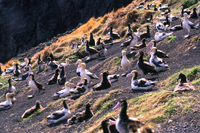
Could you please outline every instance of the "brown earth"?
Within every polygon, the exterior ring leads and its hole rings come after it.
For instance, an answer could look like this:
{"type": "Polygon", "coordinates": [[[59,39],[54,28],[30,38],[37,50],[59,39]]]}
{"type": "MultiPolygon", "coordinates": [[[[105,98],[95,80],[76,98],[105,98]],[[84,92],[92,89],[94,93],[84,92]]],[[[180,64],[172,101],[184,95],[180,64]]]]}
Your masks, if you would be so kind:
{"type": "MultiPolygon", "coordinates": [[[[112,107],[117,103],[114,103],[105,110],[98,116],[89,120],[69,126],[68,126],[66,121],[57,124],[49,125],[45,120],[46,116],[56,110],[62,108],[61,101],[55,104],[55,106],[49,106],[43,111],[38,115],[36,115],[22,122],[21,116],[25,110],[33,106],[36,100],[40,101],[42,106],[45,107],[47,106],[49,102],[54,102],[52,95],[56,92],[57,88],[62,88],[58,85],[46,85],[47,81],[52,75],[50,70],[45,73],[45,75],[41,73],[37,75],[35,73],[36,80],[40,82],[46,88],[45,92],[31,99],[26,98],[28,95],[32,94],[32,90],[28,88],[29,89],[22,89],[26,86],[24,82],[20,82],[15,85],[18,91],[16,95],[17,100],[9,110],[1,111],[0,116],[1,121],[0,124],[0,132],[62,132],[69,133],[82,132],[90,126],[97,120],[103,116],[107,112],[111,112],[112,107]]],[[[161,81],[165,79],[172,74],[181,70],[185,68],[190,68],[196,65],[200,65],[199,59],[200,45],[199,41],[190,42],[194,36],[199,36],[199,30],[192,30],[192,35],[190,39],[183,39],[183,36],[187,34],[187,32],[184,28],[184,30],[174,32],[173,35],[177,37],[175,41],[170,43],[167,42],[163,43],[162,41],[157,44],[157,48],[164,51],[169,54],[170,58],[164,60],[169,64],[170,70],[160,73],[157,79],[158,75],[148,76],[146,77],[152,79],[161,81]]],[[[174,118],[171,123],[164,123],[157,127],[162,133],[187,133],[191,132],[196,133],[200,131],[199,116],[199,112],[196,113],[188,114],[180,118],[174,118]]],[[[136,97],[137,95],[141,95],[149,92],[133,92],[130,87],[131,79],[130,77],[120,77],[118,81],[112,84],[112,86],[108,89],[94,92],[90,93],[87,97],[88,101],[93,105],[96,99],[103,96],[108,93],[112,90],[119,90],[120,94],[112,98],[116,99],[123,98],[128,99],[136,97]]],[[[106,46],[108,50],[107,58],[104,60],[100,60],[96,58],[96,55],[93,55],[91,61],[87,61],[86,64],[87,64],[86,68],[93,72],[100,77],[99,74],[104,71],[104,64],[110,60],[115,57],[121,57],[121,50],[125,48],[120,48],[121,41],[117,41],[112,44],[107,44],[106,46]]],[[[76,69],[77,65],[73,63],[65,68],[67,80],[71,79],[72,77],[76,77],[76,69]]],[[[133,54],[128,56],[131,61],[132,65],[132,69],[137,69],[136,66],[138,59],[134,55],[140,50],[136,50],[133,54]]],[[[70,103],[69,107],[73,115],[75,112],[84,110],[84,106],[77,108],[72,108],[72,103],[70,103]]],[[[154,38],[155,28],[151,27],[151,38],[147,38],[147,43],[154,38]]],[[[148,50],[149,52],[151,46],[142,49],[145,53],[145,58],[147,55],[148,50]]],[[[120,68],[113,73],[121,74],[123,73],[122,69],[120,68]]],[[[99,80],[93,80],[91,86],[95,85],[96,83],[100,82],[101,77],[99,80]]],[[[7,88],[5,88],[0,90],[0,95],[4,94],[7,88]]],[[[71,81],[76,84],[81,79],[77,78],[71,81]]],[[[157,86],[151,91],[159,91],[161,87],[157,86]]],[[[173,25],[179,24],[179,20],[173,21],[173,25]]],[[[142,77],[142,73],[139,69],[139,75],[138,79],[142,77]]],[[[85,62],[86,58],[81,59],[85,62]]],[[[78,97],[75,102],[79,101],[78,97]]],[[[2,101],[6,100],[4,97],[2,101]]],[[[95,110],[94,114],[98,112],[95,110]]]]}

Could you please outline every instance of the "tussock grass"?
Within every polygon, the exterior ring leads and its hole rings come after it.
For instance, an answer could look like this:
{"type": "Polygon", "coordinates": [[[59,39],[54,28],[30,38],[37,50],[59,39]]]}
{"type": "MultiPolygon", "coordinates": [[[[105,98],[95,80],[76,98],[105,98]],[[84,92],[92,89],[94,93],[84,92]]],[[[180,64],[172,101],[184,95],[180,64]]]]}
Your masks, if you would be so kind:
{"type": "Polygon", "coordinates": [[[182,73],[186,74],[186,78],[191,82],[194,84],[192,85],[197,85],[200,83],[198,82],[200,78],[200,66],[195,66],[192,68],[188,69],[184,69],[176,73],[175,73],[169,77],[165,80],[159,83],[160,86],[165,87],[169,89],[170,89],[174,88],[177,83],[179,82],[177,80],[179,73],[183,72],[182,73]]]}
{"type": "Polygon", "coordinates": [[[102,110],[107,107],[108,107],[109,104],[110,106],[111,101],[110,100],[115,98],[113,97],[115,97],[123,92],[122,90],[118,89],[115,90],[112,90],[107,94],[105,96],[98,99],[96,101],[93,105],[93,111],[99,110],[101,107],[101,110],[102,110]],[[103,105],[105,107],[102,108],[103,105]]]}

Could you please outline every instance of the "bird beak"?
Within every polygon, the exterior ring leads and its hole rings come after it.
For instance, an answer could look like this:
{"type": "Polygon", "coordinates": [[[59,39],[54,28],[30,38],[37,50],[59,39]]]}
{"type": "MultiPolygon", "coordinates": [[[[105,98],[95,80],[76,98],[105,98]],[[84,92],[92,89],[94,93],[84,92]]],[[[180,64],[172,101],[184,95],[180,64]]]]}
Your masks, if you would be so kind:
{"type": "Polygon", "coordinates": [[[120,103],[118,102],[114,108],[111,110],[114,110],[120,107],[120,103]]]}
{"type": "Polygon", "coordinates": [[[74,83],[70,83],[68,84],[74,86],[74,83]]]}
{"type": "Polygon", "coordinates": [[[17,82],[16,81],[11,78],[12,83],[13,82],[17,82]]]}
{"type": "Polygon", "coordinates": [[[80,81],[79,81],[77,85],[81,84],[82,80],[80,81]]]}
{"type": "Polygon", "coordinates": [[[152,51],[152,48],[148,53],[149,55],[152,51]]]}
{"type": "Polygon", "coordinates": [[[135,56],[135,57],[139,55],[139,51],[135,56]]]}
{"type": "Polygon", "coordinates": [[[109,118],[109,124],[112,125],[116,125],[116,121],[110,120],[109,118]]]}
{"type": "Polygon", "coordinates": [[[70,99],[66,99],[70,102],[74,102],[75,100],[70,99]]]}
{"type": "Polygon", "coordinates": [[[132,75],[132,73],[130,73],[125,76],[128,77],[132,75]]]}
{"type": "Polygon", "coordinates": [[[147,44],[148,46],[152,44],[152,41],[147,44]]]}
{"type": "Polygon", "coordinates": [[[135,34],[134,34],[137,38],[141,38],[135,34]]]}

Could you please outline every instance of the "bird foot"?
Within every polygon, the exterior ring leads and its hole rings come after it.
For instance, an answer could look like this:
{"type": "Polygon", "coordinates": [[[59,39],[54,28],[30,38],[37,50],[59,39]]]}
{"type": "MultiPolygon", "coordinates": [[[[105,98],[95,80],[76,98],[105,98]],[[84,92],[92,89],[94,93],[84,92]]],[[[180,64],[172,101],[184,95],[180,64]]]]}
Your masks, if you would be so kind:
{"type": "Polygon", "coordinates": [[[28,99],[30,99],[34,97],[34,95],[28,95],[28,99]]]}
{"type": "Polygon", "coordinates": [[[126,77],[127,73],[124,73],[120,76],[125,77],[126,77]]]}
{"type": "Polygon", "coordinates": [[[92,58],[90,56],[86,58],[86,60],[90,60],[92,58]]]}
{"type": "Polygon", "coordinates": [[[185,35],[184,38],[189,38],[191,36],[189,35],[185,35]]]}

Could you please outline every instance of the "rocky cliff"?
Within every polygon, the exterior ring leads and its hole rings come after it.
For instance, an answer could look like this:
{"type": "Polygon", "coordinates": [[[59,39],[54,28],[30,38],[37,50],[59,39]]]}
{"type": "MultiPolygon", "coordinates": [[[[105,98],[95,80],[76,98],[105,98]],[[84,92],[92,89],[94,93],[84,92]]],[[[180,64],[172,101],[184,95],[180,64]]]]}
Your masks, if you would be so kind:
{"type": "Polygon", "coordinates": [[[102,16],[106,13],[119,8],[127,5],[133,1],[131,0],[0,0],[0,62],[4,62],[8,60],[12,57],[18,54],[26,51],[32,47],[37,45],[41,42],[47,41],[48,40],[59,33],[62,33],[66,31],[74,28],[80,23],[84,23],[92,17],[102,16]]]}

